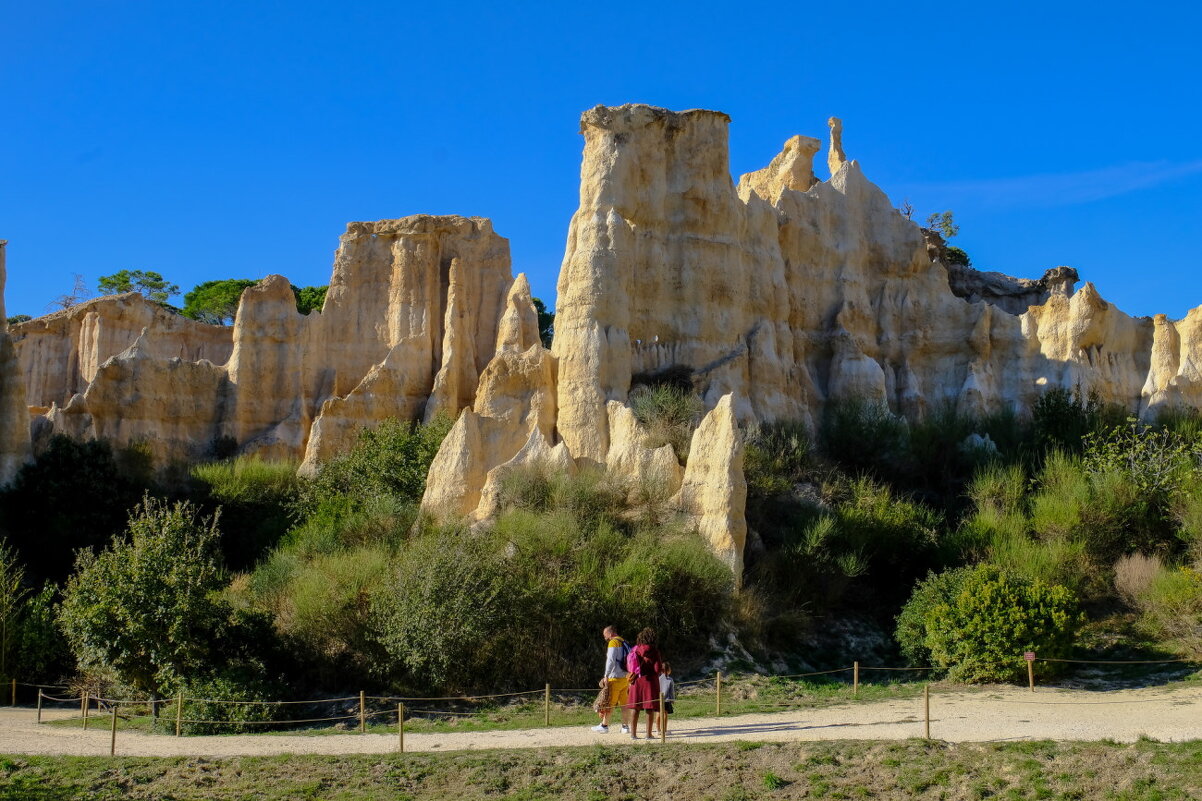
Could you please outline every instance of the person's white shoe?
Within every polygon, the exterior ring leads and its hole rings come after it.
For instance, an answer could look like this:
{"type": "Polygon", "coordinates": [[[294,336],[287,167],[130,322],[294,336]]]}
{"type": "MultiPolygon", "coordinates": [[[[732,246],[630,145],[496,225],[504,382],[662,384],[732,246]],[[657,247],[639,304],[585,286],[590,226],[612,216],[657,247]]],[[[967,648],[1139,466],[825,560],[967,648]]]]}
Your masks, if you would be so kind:
{"type": "Polygon", "coordinates": [[[623,724],[621,727],[621,733],[624,734],[629,734],[630,730],[628,725],[623,724]]]}
{"type": "Polygon", "coordinates": [[[599,733],[607,733],[609,730],[608,725],[600,724],[590,728],[593,731],[599,733]]]}

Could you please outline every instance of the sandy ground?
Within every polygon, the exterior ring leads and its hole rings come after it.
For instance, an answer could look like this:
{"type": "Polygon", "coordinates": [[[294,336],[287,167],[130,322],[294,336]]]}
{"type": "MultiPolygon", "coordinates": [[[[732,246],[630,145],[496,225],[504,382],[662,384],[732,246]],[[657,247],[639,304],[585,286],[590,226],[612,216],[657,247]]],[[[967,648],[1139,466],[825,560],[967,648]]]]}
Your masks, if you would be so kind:
{"type": "MultiPolygon", "coordinates": [[[[1009,687],[981,692],[932,691],[931,699],[931,737],[954,742],[1038,739],[1132,741],[1143,735],[1167,742],[1202,738],[1202,689],[1146,689],[1099,692],[1047,689],[1035,692],[1009,687]]],[[[854,739],[902,739],[923,736],[923,699],[856,703],[767,714],[672,719],[668,742],[710,742],[734,740],[791,741],[854,739]]],[[[240,755],[385,753],[397,750],[397,736],[379,734],[174,736],[117,731],[117,754],[127,756],[236,756],[240,755]]],[[[660,741],[632,740],[613,727],[608,734],[597,734],[582,726],[484,732],[405,734],[405,750],[429,752],[621,743],[630,747],[657,747],[660,741]]],[[[102,718],[95,729],[37,725],[33,709],[0,708],[0,754],[108,755],[110,733],[102,718]]],[[[72,712],[47,712],[43,718],[69,717],[72,712]]]]}

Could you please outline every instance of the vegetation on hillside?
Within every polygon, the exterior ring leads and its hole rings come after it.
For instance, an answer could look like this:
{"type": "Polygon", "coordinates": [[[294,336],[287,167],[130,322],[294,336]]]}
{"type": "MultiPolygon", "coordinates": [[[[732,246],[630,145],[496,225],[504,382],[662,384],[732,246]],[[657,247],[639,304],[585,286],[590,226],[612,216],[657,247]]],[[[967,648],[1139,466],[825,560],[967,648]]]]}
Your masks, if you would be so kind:
{"type": "MultiPolygon", "coordinates": [[[[164,483],[142,451],[59,437],[0,494],[0,616],[0,662],[29,679],[54,681],[80,670],[89,682],[129,692],[167,695],[188,687],[245,699],[266,697],[286,680],[290,695],[369,687],[391,692],[440,693],[587,685],[596,680],[600,628],[613,621],[630,633],[652,625],[682,674],[713,663],[839,665],[866,655],[821,636],[840,620],[866,636],[891,634],[893,663],[933,665],[955,681],[1005,680],[1021,675],[1021,652],[1068,656],[1101,641],[1135,653],[1202,657],[1202,421],[1194,413],[1172,412],[1147,426],[1096,400],[1050,390],[1027,418],[1005,413],[974,420],[939,408],[917,423],[865,402],[832,403],[813,427],[783,420],[745,431],[749,534],[742,591],[655,481],[625,482],[595,468],[564,476],[529,467],[509,472],[501,486],[500,513],[484,526],[436,525],[418,512],[427,472],[450,421],[388,422],[362,432],[354,448],[302,478],[294,466],[245,456],[196,466],[186,480],[164,483]]],[[[703,409],[686,374],[641,376],[630,400],[651,448],[669,444],[683,464],[703,409]]]]}

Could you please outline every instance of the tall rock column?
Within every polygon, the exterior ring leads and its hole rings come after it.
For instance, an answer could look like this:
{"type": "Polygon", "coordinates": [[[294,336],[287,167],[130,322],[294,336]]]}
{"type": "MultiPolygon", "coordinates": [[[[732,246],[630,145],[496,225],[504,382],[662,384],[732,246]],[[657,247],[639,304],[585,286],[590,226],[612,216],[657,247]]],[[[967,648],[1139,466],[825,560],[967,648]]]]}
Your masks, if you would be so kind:
{"type": "Polygon", "coordinates": [[[735,420],[733,395],[726,395],[704,418],[692,437],[688,462],[678,498],[681,510],[694,522],[714,553],[732,569],[736,587],[741,586],[744,561],[743,557],[747,531],[745,511],[746,507],[747,487],[743,471],[743,442],[735,420]]]}
{"type": "Polygon", "coordinates": [[[8,332],[3,297],[4,286],[6,279],[6,250],[7,240],[0,240],[0,486],[9,483],[30,456],[30,422],[25,397],[23,372],[8,332]]]}
{"type": "MultiPolygon", "coordinates": [[[[738,196],[729,169],[726,114],[704,110],[673,112],[648,106],[630,105],[613,108],[599,106],[582,114],[581,130],[585,138],[579,207],[572,220],[558,286],[556,329],[553,350],[559,365],[559,433],[575,458],[603,464],[609,447],[607,400],[625,401],[634,374],[679,367],[698,373],[710,403],[732,388],[748,385],[752,353],[759,355],[766,371],[776,370],[775,332],[758,321],[782,315],[783,266],[776,239],[775,212],[764,203],[746,204],[738,196]]],[[[777,165],[801,181],[808,181],[808,143],[797,141],[797,152],[777,165]]],[[[751,394],[740,392],[741,413],[750,412],[751,394]]]]}

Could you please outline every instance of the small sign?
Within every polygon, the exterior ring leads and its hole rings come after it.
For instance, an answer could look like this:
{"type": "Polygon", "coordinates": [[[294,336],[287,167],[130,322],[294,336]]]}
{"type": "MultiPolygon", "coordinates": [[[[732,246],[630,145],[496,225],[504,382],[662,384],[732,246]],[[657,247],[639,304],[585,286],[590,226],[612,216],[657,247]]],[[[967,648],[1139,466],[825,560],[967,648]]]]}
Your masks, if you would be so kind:
{"type": "Polygon", "coordinates": [[[1034,662],[1036,659],[1036,653],[1032,651],[1028,651],[1024,653],[1024,659],[1029,662],[1034,662]]]}

